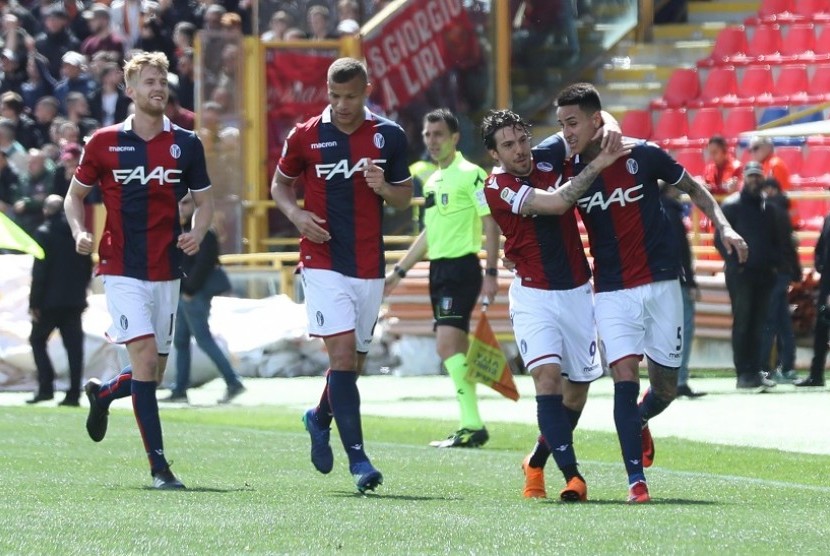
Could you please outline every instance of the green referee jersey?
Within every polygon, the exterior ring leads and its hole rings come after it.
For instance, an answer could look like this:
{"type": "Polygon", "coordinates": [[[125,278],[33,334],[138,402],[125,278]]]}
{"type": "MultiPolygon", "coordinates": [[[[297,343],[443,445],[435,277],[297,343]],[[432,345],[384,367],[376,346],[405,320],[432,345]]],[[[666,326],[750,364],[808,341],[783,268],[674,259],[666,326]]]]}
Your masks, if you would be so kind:
{"type": "Polygon", "coordinates": [[[478,253],[482,245],[482,216],[489,215],[490,211],[483,190],[487,174],[482,168],[466,160],[460,152],[456,152],[455,158],[447,168],[435,170],[424,185],[425,209],[425,225],[429,259],[456,258],[472,253],[478,253]]]}

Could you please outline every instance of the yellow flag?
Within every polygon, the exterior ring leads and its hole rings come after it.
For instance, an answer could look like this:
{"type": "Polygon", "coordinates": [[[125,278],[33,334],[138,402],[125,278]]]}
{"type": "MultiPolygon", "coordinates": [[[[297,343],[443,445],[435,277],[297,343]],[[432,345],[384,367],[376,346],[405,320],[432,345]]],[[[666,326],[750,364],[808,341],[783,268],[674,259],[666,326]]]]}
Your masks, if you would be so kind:
{"type": "Polygon", "coordinates": [[[0,248],[12,249],[30,254],[39,259],[43,259],[45,254],[41,246],[21,228],[4,214],[0,211],[0,248]]]}
{"type": "Polygon", "coordinates": [[[479,382],[492,388],[504,396],[515,401],[520,398],[505,356],[484,312],[482,312],[468,351],[467,357],[468,371],[466,377],[470,382],[479,382]]]}

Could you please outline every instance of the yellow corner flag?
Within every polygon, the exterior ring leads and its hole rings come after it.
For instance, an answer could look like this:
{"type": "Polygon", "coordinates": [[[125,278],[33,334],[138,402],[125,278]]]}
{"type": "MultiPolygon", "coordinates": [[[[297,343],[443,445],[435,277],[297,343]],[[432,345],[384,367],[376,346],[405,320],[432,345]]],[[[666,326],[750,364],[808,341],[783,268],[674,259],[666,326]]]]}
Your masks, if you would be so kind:
{"type": "Polygon", "coordinates": [[[466,377],[468,381],[482,383],[492,388],[504,396],[515,401],[519,399],[519,395],[506,359],[484,311],[482,311],[467,356],[468,371],[466,377]]]}
{"type": "Polygon", "coordinates": [[[36,258],[43,259],[45,254],[41,246],[21,228],[4,214],[0,211],[0,248],[12,249],[33,255],[36,258]]]}

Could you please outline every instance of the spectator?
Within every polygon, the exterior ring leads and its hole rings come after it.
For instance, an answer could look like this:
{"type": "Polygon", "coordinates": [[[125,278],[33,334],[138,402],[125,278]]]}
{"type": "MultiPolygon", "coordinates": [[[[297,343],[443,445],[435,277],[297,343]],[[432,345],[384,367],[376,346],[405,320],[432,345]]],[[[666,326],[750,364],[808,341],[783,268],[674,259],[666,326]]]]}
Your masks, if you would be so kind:
{"type": "Polygon", "coordinates": [[[795,382],[795,387],[825,387],[825,368],[828,350],[828,342],[830,338],[830,215],[827,215],[824,220],[822,230],[816,244],[814,254],[815,270],[820,273],[819,286],[817,301],[817,311],[813,343],[813,353],[808,376],[795,382]]]}
{"type": "Polygon", "coordinates": [[[29,149],[28,154],[28,164],[27,171],[21,178],[19,197],[14,205],[15,219],[19,226],[25,230],[28,234],[33,236],[38,228],[44,222],[44,204],[48,196],[53,193],[54,175],[54,163],[39,149],[29,149]]]}
{"type": "Polygon", "coordinates": [[[737,376],[737,388],[763,391],[777,385],[761,371],[760,351],[759,347],[769,304],[769,300],[775,280],[774,272],[781,262],[782,247],[775,231],[777,207],[764,203],[761,188],[764,174],[760,163],[752,161],[743,167],[743,188],[725,200],[722,207],[724,215],[735,230],[748,243],[748,257],[744,263],[739,263],[734,253],[728,254],[722,244],[720,234],[716,234],[716,245],[725,262],[725,279],[731,302],[733,320],[732,329],[732,339],[733,358],[737,376]]]}
{"type": "Polygon", "coordinates": [[[113,0],[110,6],[110,13],[111,23],[113,30],[123,41],[125,52],[132,50],[140,37],[141,29],[141,25],[144,18],[143,13],[145,9],[143,0],[113,0]]]}
{"type": "Polygon", "coordinates": [[[166,113],[171,122],[186,130],[193,131],[195,127],[195,114],[191,111],[183,108],[179,103],[175,88],[171,87],[169,92],[166,113]]]}
{"type": "Polygon", "coordinates": [[[95,3],[89,11],[89,26],[92,34],[83,41],[80,48],[80,53],[87,57],[87,59],[92,59],[93,55],[100,51],[107,51],[116,52],[119,58],[122,59],[125,52],[125,47],[124,42],[120,36],[113,31],[110,16],[110,10],[105,4],[95,3]]]}
{"type": "Polygon", "coordinates": [[[11,120],[15,125],[15,135],[18,140],[25,149],[35,148],[39,146],[37,130],[35,123],[25,112],[25,107],[22,96],[18,93],[9,91],[0,95],[0,116],[11,120]]]}
{"type": "Polygon", "coordinates": [[[677,395],[692,398],[704,396],[706,393],[693,391],[688,384],[689,374],[689,362],[692,349],[694,334],[694,326],[695,304],[700,294],[695,280],[693,260],[684,219],[685,206],[680,201],[681,191],[674,186],[661,181],[660,186],[662,203],[677,242],[680,267],[680,283],[683,302],[683,335],[682,342],[683,348],[678,368],[677,385],[677,395]]]}
{"type": "Polygon", "coordinates": [[[742,177],[741,163],[732,154],[729,150],[727,140],[722,135],[714,135],[708,140],[707,151],[709,158],[704,170],[704,182],[711,193],[716,196],[722,196],[727,195],[737,190],[741,183],[742,177]]]}
{"type": "Polygon", "coordinates": [[[27,78],[26,68],[21,63],[21,61],[15,53],[11,49],[5,48],[0,51],[0,66],[2,69],[2,74],[0,74],[0,93],[10,92],[20,92],[23,84],[27,78]]]}
{"type": "MultiPolygon", "coordinates": [[[[219,242],[215,231],[212,227],[204,236],[198,252],[194,255],[185,255],[182,262],[183,277],[181,283],[181,294],[178,306],[173,341],[176,351],[176,380],[169,397],[160,401],[188,403],[187,392],[190,380],[191,354],[191,337],[195,338],[197,344],[213,363],[226,383],[227,389],[225,394],[218,403],[228,403],[243,392],[245,388],[240,378],[216,342],[209,327],[209,320],[212,298],[230,290],[230,282],[219,261],[219,242]]],[[[193,202],[189,194],[179,201],[179,212],[183,231],[190,231],[193,213],[193,202]]]]}
{"type": "Polygon", "coordinates": [[[238,13],[232,12],[228,12],[220,17],[220,23],[223,31],[237,35],[242,35],[242,18],[238,13]]]}
{"type": "Polygon", "coordinates": [[[221,18],[228,12],[222,5],[215,3],[211,3],[205,10],[203,15],[202,28],[208,31],[221,31],[222,29],[221,18]]]}
{"type": "MultiPolygon", "coordinates": [[[[782,191],[786,192],[791,190],[790,172],[784,160],[774,154],[774,145],[771,137],[755,136],[750,140],[750,150],[752,155],[752,159],[761,164],[765,178],[773,178],[777,180],[782,191]]],[[[789,211],[790,220],[794,229],[799,229],[801,224],[796,205],[791,203],[789,211]]]]}
{"type": "Polygon", "coordinates": [[[60,150],[59,162],[55,171],[53,186],[53,192],[57,195],[64,197],[68,191],[70,182],[79,162],[82,153],[82,149],[80,145],[76,143],[67,143],[60,150]]]}
{"type": "Polygon", "coordinates": [[[195,110],[195,93],[194,52],[192,48],[185,48],[182,52],[178,59],[177,69],[178,81],[177,93],[180,105],[184,108],[191,111],[195,110]]]}
{"type": "Polygon", "coordinates": [[[60,104],[56,98],[52,96],[46,96],[39,99],[36,104],[33,112],[40,145],[49,142],[53,142],[51,135],[51,128],[55,120],[59,115],[60,104]]]}
{"type": "Polygon", "coordinates": [[[337,9],[338,21],[341,22],[345,20],[352,20],[358,23],[362,21],[359,3],[355,0],[339,0],[337,3],[337,9]]]}
{"type": "Polygon", "coordinates": [[[293,25],[293,21],[286,11],[282,10],[277,10],[271,17],[269,21],[269,29],[261,34],[261,40],[265,42],[272,41],[277,41],[284,40],[285,32],[293,25]]]}
{"type": "Polygon", "coordinates": [[[75,122],[63,118],[57,121],[58,125],[53,127],[55,134],[53,142],[58,145],[62,146],[68,143],[84,143],[84,137],[81,133],[79,126],[75,122]]]}
{"type": "Polygon", "coordinates": [[[307,22],[309,31],[308,36],[309,40],[324,40],[337,38],[337,36],[331,32],[330,25],[330,12],[327,7],[319,5],[315,5],[310,7],[307,13],[307,22]]]}
{"type": "Polygon", "coordinates": [[[354,35],[360,32],[360,26],[358,22],[354,20],[350,19],[346,19],[340,21],[337,26],[337,35],[341,37],[354,35]]]}
{"type": "Polygon", "coordinates": [[[20,185],[20,176],[9,163],[4,151],[0,150],[0,211],[11,217],[13,213],[13,204],[18,200],[20,185]]]}
{"type": "Polygon", "coordinates": [[[91,59],[89,65],[89,71],[97,83],[98,81],[99,83],[103,75],[103,70],[106,65],[111,64],[121,65],[125,57],[119,57],[115,52],[103,50],[94,54],[91,59]]]}
{"type": "Polygon", "coordinates": [[[196,26],[192,23],[185,20],[175,24],[172,35],[173,47],[173,51],[176,62],[174,66],[173,72],[181,76],[181,59],[187,51],[193,52],[195,42],[196,26]]]}
{"type": "Polygon", "coordinates": [[[775,280],[769,301],[769,305],[760,343],[761,368],[771,376],[777,383],[791,383],[798,378],[795,369],[796,345],[788,294],[791,281],[797,283],[802,280],[802,270],[797,251],[798,240],[794,233],[788,217],[790,201],[782,191],[780,186],[774,178],[766,178],[762,184],[762,191],[766,199],[766,204],[775,206],[776,223],[775,232],[782,250],[780,263],[775,270],[775,280]],[[777,364],[773,364],[771,360],[773,343],[777,346],[777,364]]]}
{"type": "Polygon", "coordinates": [[[77,125],[81,138],[88,137],[96,130],[101,127],[101,123],[90,116],[89,102],[86,96],[79,92],[72,92],[68,94],[66,101],[67,113],[67,119],[77,125]]]}
{"type": "Polygon", "coordinates": [[[0,118],[0,149],[6,155],[9,165],[14,168],[17,174],[21,176],[27,172],[28,156],[26,149],[16,140],[16,127],[13,121],[6,118],[0,118]]]}
{"type": "Polygon", "coordinates": [[[84,56],[77,52],[72,51],[64,54],[61,71],[62,79],[55,84],[54,89],[54,95],[61,104],[64,113],[68,113],[67,97],[71,92],[76,92],[87,98],[95,89],[96,85],[93,79],[86,71],[86,60],[84,56]]]}
{"type": "Polygon", "coordinates": [[[123,73],[119,65],[115,63],[108,63],[103,67],[99,88],[91,94],[89,101],[89,113],[91,117],[105,127],[124,120],[127,116],[129,106],[132,101],[127,96],[122,86],[123,80],[123,73]]]}
{"type": "Polygon", "coordinates": [[[34,111],[38,101],[44,97],[52,95],[54,91],[53,84],[54,80],[48,72],[47,62],[43,56],[39,55],[36,51],[32,51],[27,59],[26,66],[27,79],[20,86],[20,93],[23,99],[24,104],[27,109],[34,111]]]}
{"type": "Polygon", "coordinates": [[[35,36],[40,30],[40,25],[38,21],[30,10],[23,6],[16,0],[0,0],[0,13],[7,14],[12,14],[17,17],[19,24],[26,33],[30,36],[35,36]]]}
{"type": "Polygon", "coordinates": [[[37,51],[48,59],[49,74],[56,80],[60,78],[64,62],[63,58],[66,53],[72,51],[76,52],[80,47],[79,41],[68,27],[68,15],[62,4],[54,4],[45,11],[44,30],[36,37],[35,42],[37,51]]]}
{"type": "Polygon", "coordinates": [[[36,231],[34,237],[44,250],[45,258],[34,260],[32,271],[32,282],[29,300],[29,310],[32,321],[30,341],[37,370],[38,389],[33,398],[26,402],[31,404],[53,399],[55,371],[47,351],[47,342],[52,332],[58,328],[66,352],[69,369],[69,387],[64,398],[58,405],[79,407],[80,387],[84,364],[82,314],[87,306],[86,297],[92,274],[92,261],[90,255],[80,255],[75,252],[72,233],[63,214],[63,198],[51,194],[46,199],[43,209],[45,221],[36,231]]]}
{"type": "Polygon", "coordinates": [[[14,13],[4,13],[2,16],[2,42],[5,48],[11,52],[18,61],[24,61],[27,55],[26,40],[29,35],[21,26],[19,18],[14,13]]]}
{"type": "Polygon", "coordinates": [[[151,17],[145,17],[141,23],[139,39],[134,43],[134,48],[146,52],[163,52],[169,57],[173,57],[174,45],[171,39],[162,27],[159,19],[151,17]]]}

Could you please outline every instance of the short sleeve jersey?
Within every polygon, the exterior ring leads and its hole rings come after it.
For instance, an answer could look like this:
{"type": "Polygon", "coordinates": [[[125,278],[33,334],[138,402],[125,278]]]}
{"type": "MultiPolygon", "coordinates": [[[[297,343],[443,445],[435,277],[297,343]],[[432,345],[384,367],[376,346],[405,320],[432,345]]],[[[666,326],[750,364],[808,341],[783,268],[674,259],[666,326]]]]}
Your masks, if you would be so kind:
{"type": "Polygon", "coordinates": [[[482,221],[480,217],[491,214],[483,190],[487,174],[482,168],[466,160],[460,152],[456,152],[455,158],[447,168],[438,169],[429,177],[424,186],[426,236],[430,260],[462,257],[471,253],[478,253],[482,244],[482,221]]]}
{"type": "Polygon", "coordinates": [[[573,289],[587,282],[590,277],[590,271],[581,240],[574,211],[570,210],[561,216],[550,215],[522,216],[521,208],[531,189],[553,190],[560,185],[564,160],[567,155],[566,145],[559,135],[554,135],[533,149],[533,166],[531,174],[525,177],[518,177],[497,168],[489,177],[485,187],[485,195],[493,216],[506,238],[504,246],[505,256],[516,264],[516,273],[524,286],[540,289],[556,290],[573,289]]]}
{"type": "Polygon", "coordinates": [[[183,252],[175,245],[182,230],[179,219],[178,202],[189,191],[207,190],[211,185],[207,172],[203,145],[194,133],[175,126],[165,116],[163,131],[147,142],[133,131],[133,115],[122,123],[97,130],[86,144],[74,178],[85,187],[100,186],[106,213],[106,222],[99,246],[98,274],[123,276],[150,281],[164,281],[180,278],[183,252]]]}
{"type": "MultiPolygon", "coordinates": [[[[676,184],[686,171],[670,155],[653,143],[638,141],[629,156],[620,158],[600,173],[589,189],[578,201],[577,205],[588,233],[591,253],[594,261],[594,277],[595,291],[604,292],[630,288],[649,283],[677,278],[679,270],[677,253],[679,248],[673,235],[669,219],[660,199],[658,180],[662,179],[670,184],[676,184]]],[[[587,165],[578,155],[566,163],[565,174],[568,179],[582,170],[587,165]]]]}
{"type": "Polygon", "coordinates": [[[382,278],[385,272],[385,263],[382,231],[383,199],[367,185],[363,172],[369,160],[383,168],[386,181],[394,186],[411,179],[407,163],[407,139],[400,126],[365,109],[365,121],[351,135],[340,131],[331,120],[331,106],[321,114],[298,125],[288,134],[278,166],[278,172],[289,178],[302,177],[305,189],[304,208],[326,221],[322,225],[331,235],[330,241],[317,244],[302,237],[300,241],[301,264],[305,267],[332,270],[347,276],[366,279],[382,278]]]}

